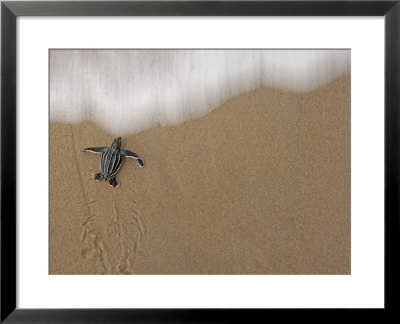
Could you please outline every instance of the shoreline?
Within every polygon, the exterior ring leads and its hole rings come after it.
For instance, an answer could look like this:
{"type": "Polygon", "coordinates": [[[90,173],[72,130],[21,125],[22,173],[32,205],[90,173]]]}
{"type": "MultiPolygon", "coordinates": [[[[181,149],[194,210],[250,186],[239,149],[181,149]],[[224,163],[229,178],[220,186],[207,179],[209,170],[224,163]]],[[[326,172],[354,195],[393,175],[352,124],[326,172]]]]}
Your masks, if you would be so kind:
{"type": "Polygon", "coordinates": [[[203,50],[199,49],[193,50],[68,50],[50,50],[50,114],[53,121],[74,123],[90,119],[109,132],[124,135],[139,132],[157,125],[178,125],[186,120],[204,116],[235,96],[253,92],[261,86],[295,93],[301,95],[322,87],[339,78],[351,73],[351,50],[298,50],[294,49],[286,50],[203,50]]]}

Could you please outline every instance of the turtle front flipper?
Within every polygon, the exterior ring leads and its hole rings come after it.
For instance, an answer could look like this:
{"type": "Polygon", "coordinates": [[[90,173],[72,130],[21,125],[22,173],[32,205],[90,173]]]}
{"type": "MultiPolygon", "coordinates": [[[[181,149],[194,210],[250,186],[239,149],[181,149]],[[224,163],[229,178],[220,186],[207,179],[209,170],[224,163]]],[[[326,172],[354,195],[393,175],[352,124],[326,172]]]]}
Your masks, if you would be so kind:
{"type": "Polygon", "coordinates": [[[80,150],[83,152],[101,153],[105,152],[108,148],[107,146],[104,146],[100,147],[90,147],[80,150]]]}
{"type": "Polygon", "coordinates": [[[144,165],[144,161],[135,153],[129,150],[121,150],[121,153],[124,157],[133,158],[137,160],[139,167],[143,167],[144,165]]]}
{"type": "Polygon", "coordinates": [[[115,176],[112,176],[109,181],[109,184],[115,188],[118,187],[118,183],[115,176]]]}

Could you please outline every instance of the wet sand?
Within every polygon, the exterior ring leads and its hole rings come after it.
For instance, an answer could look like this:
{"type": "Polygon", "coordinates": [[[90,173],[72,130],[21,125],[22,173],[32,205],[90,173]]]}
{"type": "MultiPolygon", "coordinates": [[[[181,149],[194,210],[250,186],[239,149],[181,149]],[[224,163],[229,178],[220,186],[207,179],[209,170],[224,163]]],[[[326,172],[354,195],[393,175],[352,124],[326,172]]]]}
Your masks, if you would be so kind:
{"type": "Polygon", "coordinates": [[[123,147],[134,151],[144,159],[145,167],[140,169],[134,159],[125,159],[116,177],[121,186],[115,190],[106,181],[97,182],[92,179],[100,169],[100,155],[81,152],[84,147],[109,145],[118,134],[109,134],[90,121],[75,125],[51,122],[50,127],[50,274],[350,274],[350,76],[330,83],[312,92],[300,95],[275,89],[262,87],[250,93],[233,98],[203,117],[175,126],[157,127],[123,138],[123,147]]]}

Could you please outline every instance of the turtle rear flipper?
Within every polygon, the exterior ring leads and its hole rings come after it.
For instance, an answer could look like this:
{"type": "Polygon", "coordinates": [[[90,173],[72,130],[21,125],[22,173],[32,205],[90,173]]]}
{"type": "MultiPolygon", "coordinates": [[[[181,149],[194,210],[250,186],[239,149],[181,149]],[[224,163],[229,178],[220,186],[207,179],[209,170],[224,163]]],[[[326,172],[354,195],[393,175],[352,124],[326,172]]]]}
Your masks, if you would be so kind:
{"type": "Polygon", "coordinates": [[[94,178],[94,180],[99,181],[105,176],[100,172],[96,174],[94,178]]]}
{"type": "Polygon", "coordinates": [[[112,176],[109,181],[109,184],[115,188],[118,187],[118,183],[115,176],[112,176]]]}

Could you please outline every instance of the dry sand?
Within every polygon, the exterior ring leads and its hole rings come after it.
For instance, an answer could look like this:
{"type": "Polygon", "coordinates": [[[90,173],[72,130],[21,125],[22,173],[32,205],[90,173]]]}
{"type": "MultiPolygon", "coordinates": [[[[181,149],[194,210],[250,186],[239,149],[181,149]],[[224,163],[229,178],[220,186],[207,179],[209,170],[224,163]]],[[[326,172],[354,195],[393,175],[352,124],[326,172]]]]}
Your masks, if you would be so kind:
{"type": "Polygon", "coordinates": [[[350,75],[305,95],[299,95],[270,88],[263,88],[231,99],[204,117],[172,127],[157,127],[126,137],[122,145],[142,156],[146,164],[143,169],[139,169],[135,160],[125,159],[117,177],[121,187],[114,189],[104,181],[96,182],[92,178],[100,169],[100,156],[79,151],[84,147],[109,145],[118,134],[109,134],[89,121],[76,125],[50,123],[50,274],[350,274],[350,75]]]}

